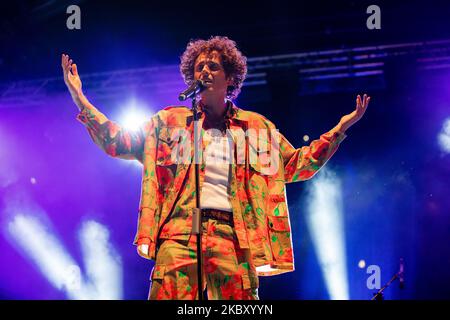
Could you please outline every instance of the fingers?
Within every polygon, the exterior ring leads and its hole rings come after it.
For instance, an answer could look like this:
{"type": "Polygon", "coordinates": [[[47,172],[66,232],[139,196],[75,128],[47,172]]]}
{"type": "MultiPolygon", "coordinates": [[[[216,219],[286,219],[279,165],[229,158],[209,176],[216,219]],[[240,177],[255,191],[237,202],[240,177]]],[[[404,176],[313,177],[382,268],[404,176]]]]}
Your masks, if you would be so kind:
{"type": "Polygon", "coordinates": [[[364,111],[366,109],[370,100],[370,98],[366,93],[365,95],[364,93],[362,107],[364,111]]]}
{"type": "Polygon", "coordinates": [[[61,64],[63,70],[63,74],[64,82],[67,84],[69,74],[68,63],[68,59],[67,55],[63,54],[62,53],[61,64]]]}
{"type": "Polygon", "coordinates": [[[359,95],[357,95],[356,101],[356,105],[357,109],[360,109],[361,107],[361,96],[359,95]]]}
{"type": "Polygon", "coordinates": [[[365,107],[367,107],[370,101],[370,96],[367,96],[366,103],[365,102],[365,107]]]}
{"type": "Polygon", "coordinates": [[[67,73],[71,70],[73,61],[72,59],[69,59],[69,56],[65,54],[62,54],[61,61],[61,65],[64,71],[67,73]]]}
{"type": "Polygon", "coordinates": [[[364,93],[363,98],[361,101],[361,97],[359,94],[356,99],[356,103],[357,109],[362,109],[364,110],[368,105],[370,101],[370,95],[369,97],[366,93],[365,95],[364,93]]]}
{"type": "Polygon", "coordinates": [[[72,73],[76,76],[78,76],[77,65],[76,64],[72,64],[72,73]]]}
{"type": "Polygon", "coordinates": [[[66,78],[69,76],[70,72],[70,63],[68,55],[63,54],[62,57],[62,66],[65,79],[66,78]]]}
{"type": "Polygon", "coordinates": [[[61,65],[64,71],[68,70],[67,69],[67,65],[68,59],[67,55],[63,54],[62,53],[61,61],[61,65]]]}
{"type": "Polygon", "coordinates": [[[68,62],[68,70],[71,70],[72,64],[72,60],[71,58],[68,62]]]}

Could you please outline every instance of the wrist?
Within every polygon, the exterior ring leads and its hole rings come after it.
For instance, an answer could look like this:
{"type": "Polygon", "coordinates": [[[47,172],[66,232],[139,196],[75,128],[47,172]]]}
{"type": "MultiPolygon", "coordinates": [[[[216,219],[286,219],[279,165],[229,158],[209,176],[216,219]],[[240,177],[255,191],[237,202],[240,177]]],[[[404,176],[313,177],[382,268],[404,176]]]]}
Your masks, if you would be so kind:
{"type": "Polygon", "coordinates": [[[75,104],[76,104],[80,111],[82,111],[85,107],[85,102],[86,100],[82,92],[80,91],[78,91],[72,94],[72,98],[75,104]]]}

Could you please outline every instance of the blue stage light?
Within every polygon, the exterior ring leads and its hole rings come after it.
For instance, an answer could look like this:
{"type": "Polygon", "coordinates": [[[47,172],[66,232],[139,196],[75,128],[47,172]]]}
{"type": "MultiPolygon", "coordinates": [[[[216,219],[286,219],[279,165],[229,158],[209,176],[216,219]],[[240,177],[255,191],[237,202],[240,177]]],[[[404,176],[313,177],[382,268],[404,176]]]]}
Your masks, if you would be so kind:
{"type": "Polygon", "coordinates": [[[309,232],[310,232],[324,278],[329,297],[334,300],[345,300],[349,299],[349,294],[346,261],[342,198],[340,181],[334,174],[325,168],[323,168],[311,182],[309,186],[309,204],[307,212],[307,221],[309,232]]]}
{"type": "Polygon", "coordinates": [[[93,221],[85,222],[80,231],[80,237],[86,273],[83,277],[81,269],[64,246],[51,229],[35,216],[22,214],[17,214],[8,222],[8,231],[21,253],[34,264],[47,280],[57,289],[65,292],[69,299],[83,300],[102,299],[121,299],[123,294],[122,283],[122,264],[120,258],[112,247],[109,240],[109,231],[105,226],[93,221]]]}
{"type": "Polygon", "coordinates": [[[447,118],[444,122],[441,130],[439,134],[438,135],[438,143],[442,151],[446,153],[450,153],[450,118],[447,118]]]}

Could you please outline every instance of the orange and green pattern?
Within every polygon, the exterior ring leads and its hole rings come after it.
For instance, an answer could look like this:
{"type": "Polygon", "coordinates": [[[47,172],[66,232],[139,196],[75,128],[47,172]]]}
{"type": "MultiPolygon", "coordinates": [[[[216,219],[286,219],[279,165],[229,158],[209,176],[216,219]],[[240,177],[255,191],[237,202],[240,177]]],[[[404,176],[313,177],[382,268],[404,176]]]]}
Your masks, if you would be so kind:
{"type": "MultiPolygon", "coordinates": [[[[202,244],[203,272],[203,289],[207,288],[208,300],[258,300],[258,290],[259,282],[255,267],[252,263],[251,255],[249,249],[241,249],[232,227],[214,219],[210,219],[203,222],[202,244]]],[[[149,300],[198,300],[197,265],[197,256],[196,237],[192,235],[188,240],[178,240],[166,239],[162,241],[156,257],[156,263],[151,275],[151,283],[149,295],[149,300]]]]}
{"type": "MultiPolygon", "coordinates": [[[[157,243],[162,239],[186,241],[190,237],[192,222],[192,209],[196,206],[195,197],[194,166],[190,163],[176,163],[172,157],[173,151],[184,147],[182,139],[172,139],[171,131],[182,129],[189,133],[192,142],[194,124],[192,110],[186,107],[168,107],[156,113],[136,134],[125,130],[94,108],[82,110],[77,119],[84,124],[95,143],[110,156],[126,159],[135,159],[143,163],[142,186],[137,231],[134,244],[149,244],[149,258],[156,259],[157,243]]],[[[258,275],[272,275],[295,270],[290,223],[284,184],[311,179],[336,151],[341,141],[347,136],[343,133],[330,131],[322,135],[308,146],[295,149],[281,133],[276,134],[279,147],[276,154],[271,153],[280,163],[275,172],[268,175],[261,160],[249,161],[250,150],[259,154],[271,149],[270,141],[265,145],[247,137],[243,140],[234,138],[235,151],[244,150],[246,160],[242,163],[235,158],[231,168],[230,190],[229,199],[233,210],[234,229],[240,248],[250,250],[253,264],[257,267],[258,275]]],[[[231,132],[258,130],[275,131],[275,125],[260,114],[241,109],[231,103],[226,115],[227,127],[231,132]]],[[[200,190],[204,180],[205,166],[200,165],[200,190]]],[[[200,112],[200,128],[204,119],[204,113],[200,112]]],[[[193,147],[190,154],[193,158],[193,147]]]]}

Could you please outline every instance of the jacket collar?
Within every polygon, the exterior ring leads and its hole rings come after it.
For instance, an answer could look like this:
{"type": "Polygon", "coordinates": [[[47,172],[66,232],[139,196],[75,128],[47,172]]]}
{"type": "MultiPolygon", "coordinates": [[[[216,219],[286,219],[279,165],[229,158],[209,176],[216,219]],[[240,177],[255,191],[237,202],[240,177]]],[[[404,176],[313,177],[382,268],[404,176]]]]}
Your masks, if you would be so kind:
{"type": "MultiPolygon", "coordinates": [[[[238,122],[243,120],[242,115],[243,114],[239,111],[242,110],[236,106],[231,100],[227,100],[227,109],[225,114],[225,118],[227,122],[229,119],[232,123],[234,119],[238,121],[238,122]]],[[[202,110],[202,106],[199,102],[197,111],[198,113],[198,119],[203,120],[204,116],[204,112],[202,110]]],[[[188,127],[191,124],[193,119],[193,115],[192,114],[187,117],[186,123],[188,127]]]]}
{"type": "MultiPolygon", "coordinates": [[[[227,103],[227,107],[225,115],[225,119],[236,119],[241,120],[240,115],[239,109],[231,100],[227,100],[226,103],[227,103]]],[[[202,107],[204,106],[200,103],[198,103],[198,108],[199,118],[203,116],[203,112],[202,107]]]]}

